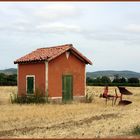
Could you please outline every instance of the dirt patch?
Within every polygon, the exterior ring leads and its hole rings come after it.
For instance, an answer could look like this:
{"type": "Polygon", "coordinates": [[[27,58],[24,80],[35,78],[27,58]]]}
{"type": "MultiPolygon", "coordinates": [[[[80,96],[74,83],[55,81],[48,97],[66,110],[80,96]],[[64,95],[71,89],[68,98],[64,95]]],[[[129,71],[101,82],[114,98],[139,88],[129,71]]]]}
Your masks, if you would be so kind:
{"type": "Polygon", "coordinates": [[[81,120],[76,121],[70,120],[72,121],[63,122],[58,124],[54,124],[50,126],[46,126],[40,127],[36,126],[32,127],[16,128],[15,129],[7,130],[0,131],[0,137],[9,136],[16,136],[17,131],[18,133],[23,132],[21,133],[26,133],[30,131],[32,131],[36,129],[40,130],[41,129],[48,129],[46,130],[54,129],[65,128],[65,129],[69,127],[78,126],[86,124],[89,124],[93,122],[93,121],[97,121],[102,119],[106,119],[118,117],[118,115],[114,113],[109,113],[111,114],[104,114],[93,116],[89,118],[85,118],[81,120]]]}

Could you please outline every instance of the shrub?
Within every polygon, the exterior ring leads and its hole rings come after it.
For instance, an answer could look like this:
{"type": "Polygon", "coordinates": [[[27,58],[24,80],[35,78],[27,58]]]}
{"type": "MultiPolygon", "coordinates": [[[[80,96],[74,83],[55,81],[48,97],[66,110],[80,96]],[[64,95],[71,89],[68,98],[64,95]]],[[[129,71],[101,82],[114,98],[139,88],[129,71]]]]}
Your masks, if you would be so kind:
{"type": "Polygon", "coordinates": [[[10,97],[11,103],[22,103],[22,104],[26,103],[30,104],[28,103],[48,103],[48,98],[44,96],[42,96],[44,95],[39,93],[41,92],[38,92],[33,95],[28,95],[24,96],[26,95],[19,96],[15,93],[10,94],[10,97]]]}
{"type": "Polygon", "coordinates": [[[13,91],[11,95],[10,93],[10,99],[11,103],[13,103],[17,102],[18,98],[16,93],[14,92],[13,91]]]}
{"type": "Polygon", "coordinates": [[[140,126],[138,125],[135,127],[134,128],[132,132],[133,135],[140,135],[140,126]]]}
{"type": "Polygon", "coordinates": [[[91,103],[92,102],[94,98],[93,94],[86,94],[86,101],[87,103],[91,103]]]}

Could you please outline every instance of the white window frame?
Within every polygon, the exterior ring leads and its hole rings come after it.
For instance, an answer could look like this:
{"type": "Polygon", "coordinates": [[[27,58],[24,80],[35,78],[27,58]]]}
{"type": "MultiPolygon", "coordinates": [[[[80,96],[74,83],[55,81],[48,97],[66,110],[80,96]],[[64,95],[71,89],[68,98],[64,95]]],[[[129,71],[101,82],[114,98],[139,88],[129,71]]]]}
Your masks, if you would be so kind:
{"type": "Polygon", "coordinates": [[[29,77],[33,77],[34,81],[34,87],[32,96],[35,92],[35,75],[26,75],[26,94],[29,95],[27,92],[27,78],[29,77]]]}

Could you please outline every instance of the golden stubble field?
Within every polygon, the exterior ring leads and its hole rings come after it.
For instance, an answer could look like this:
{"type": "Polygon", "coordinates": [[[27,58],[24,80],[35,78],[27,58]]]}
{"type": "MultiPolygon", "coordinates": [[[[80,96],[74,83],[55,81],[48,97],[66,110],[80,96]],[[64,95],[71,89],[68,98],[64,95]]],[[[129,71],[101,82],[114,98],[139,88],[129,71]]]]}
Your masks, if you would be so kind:
{"type": "MultiPolygon", "coordinates": [[[[105,99],[99,97],[100,93],[102,93],[104,87],[87,87],[87,94],[94,94],[94,99],[92,103],[77,103],[77,102],[70,104],[39,104],[41,105],[33,104],[22,105],[18,104],[11,104],[9,98],[10,100],[10,93],[17,91],[17,87],[0,87],[0,138],[4,137],[5,138],[65,138],[90,138],[127,137],[132,137],[131,132],[134,127],[140,124],[140,87],[128,87],[127,89],[134,93],[130,97],[125,96],[122,98],[131,100],[133,103],[129,105],[125,106],[118,106],[117,104],[114,106],[111,105],[111,101],[110,100],[106,106],[105,99]]],[[[115,87],[109,87],[110,94],[114,94],[115,87]]]]}

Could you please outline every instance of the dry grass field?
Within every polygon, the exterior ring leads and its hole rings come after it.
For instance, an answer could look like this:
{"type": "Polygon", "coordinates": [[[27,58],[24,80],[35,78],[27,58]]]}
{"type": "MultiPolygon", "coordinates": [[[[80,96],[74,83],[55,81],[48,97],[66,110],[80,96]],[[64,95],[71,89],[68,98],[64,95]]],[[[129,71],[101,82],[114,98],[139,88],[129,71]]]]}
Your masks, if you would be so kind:
{"type": "MultiPolygon", "coordinates": [[[[24,105],[16,104],[11,104],[9,99],[10,99],[9,93],[16,92],[17,88],[15,87],[0,87],[0,138],[4,137],[7,138],[20,138],[18,137],[27,138],[102,138],[107,137],[105,138],[112,137],[133,137],[131,133],[134,127],[140,124],[140,88],[136,87],[128,87],[127,89],[134,93],[133,95],[128,97],[122,97],[125,99],[130,99],[133,103],[129,105],[125,106],[112,105],[110,100],[106,106],[105,99],[99,98],[99,94],[103,92],[103,87],[87,87],[87,94],[93,94],[94,98],[92,103],[82,103],[60,104],[39,104],[41,105],[33,104],[28,104],[24,105]]],[[[114,94],[114,87],[109,87],[110,94],[114,94]]]]}

